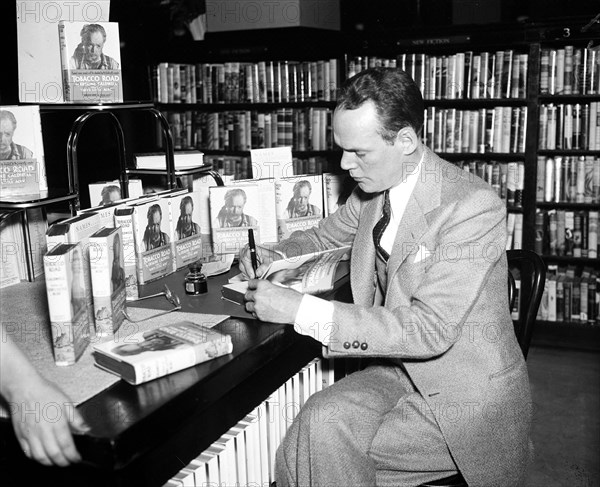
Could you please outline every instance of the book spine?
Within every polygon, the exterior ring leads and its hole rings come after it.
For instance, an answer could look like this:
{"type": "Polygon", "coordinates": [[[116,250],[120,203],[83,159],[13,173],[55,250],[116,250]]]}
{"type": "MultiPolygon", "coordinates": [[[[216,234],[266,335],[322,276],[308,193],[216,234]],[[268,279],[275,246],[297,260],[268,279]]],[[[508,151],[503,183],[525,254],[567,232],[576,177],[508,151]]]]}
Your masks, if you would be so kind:
{"type": "MultiPolygon", "coordinates": [[[[66,366],[75,364],[83,352],[89,342],[89,332],[90,326],[83,295],[76,296],[73,289],[83,284],[81,270],[70,272],[68,268],[73,258],[71,253],[58,255],[44,256],[44,264],[47,296],[55,364],[59,366],[66,366]]],[[[76,246],[76,251],[80,252],[80,246],[76,246]]]]}
{"type": "Polygon", "coordinates": [[[133,222],[133,212],[128,211],[124,214],[115,214],[115,226],[120,226],[122,230],[122,247],[124,259],[124,263],[126,292],[126,301],[136,300],[139,296],[136,264],[135,237],[133,222]]]}
{"type": "Polygon", "coordinates": [[[69,57],[67,49],[67,45],[65,31],[65,24],[60,21],[58,25],[59,37],[59,43],[61,67],[62,72],[63,94],[64,100],[68,102],[72,102],[72,93],[69,72],[69,57]]]}

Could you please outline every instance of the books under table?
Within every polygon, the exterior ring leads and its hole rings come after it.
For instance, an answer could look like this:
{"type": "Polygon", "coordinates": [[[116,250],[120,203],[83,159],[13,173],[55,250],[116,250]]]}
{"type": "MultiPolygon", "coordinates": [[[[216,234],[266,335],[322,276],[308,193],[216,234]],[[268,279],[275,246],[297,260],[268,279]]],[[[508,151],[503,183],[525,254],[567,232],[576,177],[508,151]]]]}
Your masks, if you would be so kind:
{"type": "MultiPolygon", "coordinates": [[[[159,327],[151,330],[138,332],[125,338],[114,338],[94,346],[94,358],[97,366],[119,376],[130,384],[137,385],[230,353],[233,349],[231,336],[209,327],[189,321],[182,321],[176,323],[159,327]]],[[[224,315],[221,322],[229,317],[224,315]]]]}
{"type": "MultiPolygon", "coordinates": [[[[261,278],[268,280],[274,284],[293,289],[299,292],[310,294],[320,294],[334,289],[339,281],[349,274],[349,268],[350,246],[336,248],[307,254],[291,258],[285,257],[271,263],[261,278]]],[[[248,281],[242,280],[238,276],[222,286],[222,298],[232,301],[238,304],[244,304],[244,295],[247,289],[248,281]]]]}

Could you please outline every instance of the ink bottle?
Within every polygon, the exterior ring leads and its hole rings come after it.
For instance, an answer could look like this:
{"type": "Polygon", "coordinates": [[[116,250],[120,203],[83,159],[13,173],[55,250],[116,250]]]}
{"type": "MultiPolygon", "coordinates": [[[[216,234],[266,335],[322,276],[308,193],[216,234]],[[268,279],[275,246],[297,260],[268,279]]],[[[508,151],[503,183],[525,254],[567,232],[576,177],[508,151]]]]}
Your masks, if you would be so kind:
{"type": "Polygon", "coordinates": [[[194,263],[189,266],[189,271],[185,277],[185,290],[186,294],[191,295],[197,295],[207,293],[208,289],[207,280],[205,275],[201,271],[202,266],[201,263],[194,263]]]}

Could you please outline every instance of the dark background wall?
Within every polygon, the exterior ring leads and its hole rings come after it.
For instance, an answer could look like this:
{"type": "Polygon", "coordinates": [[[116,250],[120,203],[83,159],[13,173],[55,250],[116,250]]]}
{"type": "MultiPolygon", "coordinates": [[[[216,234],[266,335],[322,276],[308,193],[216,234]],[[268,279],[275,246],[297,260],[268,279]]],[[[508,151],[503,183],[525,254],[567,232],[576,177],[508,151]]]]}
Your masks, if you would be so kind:
{"type": "MultiPolygon", "coordinates": [[[[346,49],[350,51],[363,40],[395,39],[399,37],[422,37],[464,32],[487,32],[498,29],[518,31],[544,24],[563,25],[583,26],[600,13],[600,1],[592,0],[340,0],[341,32],[318,29],[267,29],[260,31],[208,33],[203,42],[193,42],[189,33],[173,13],[172,4],[181,3],[174,0],[112,0],[110,20],[119,22],[125,100],[151,100],[149,67],[161,61],[186,62],[210,59],[219,60],[224,48],[263,60],[265,46],[272,57],[316,59],[338,55],[346,49]]],[[[101,120],[92,120],[82,136],[80,147],[80,180],[83,206],[87,205],[87,183],[118,178],[116,143],[109,125],[101,120]]],[[[2,50],[0,65],[0,105],[18,104],[18,86],[15,0],[1,0],[0,5],[0,43],[2,50]]],[[[49,183],[60,187],[64,177],[66,140],[72,122],[76,115],[68,112],[60,116],[44,115],[44,143],[49,183]]],[[[150,124],[140,125],[138,121],[125,119],[127,143],[130,153],[149,151],[148,141],[155,137],[150,124]]],[[[594,31],[600,39],[600,24],[595,24],[594,31]]]]}

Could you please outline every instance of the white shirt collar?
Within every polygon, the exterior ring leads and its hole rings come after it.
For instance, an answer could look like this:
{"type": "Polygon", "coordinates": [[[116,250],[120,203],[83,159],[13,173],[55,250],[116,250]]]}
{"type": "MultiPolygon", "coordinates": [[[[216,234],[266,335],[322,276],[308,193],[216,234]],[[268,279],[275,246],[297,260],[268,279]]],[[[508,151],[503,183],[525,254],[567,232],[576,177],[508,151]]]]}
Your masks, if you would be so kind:
{"type": "Polygon", "coordinates": [[[406,207],[418,180],[420,174],[425,152],[424,151],[415,169],[404,177],[397,185],[390,188],[389,193],[391,212],[390,222],[383,234],[381,240],[381,247],[389,253],[391,253],[399,224],[404,214],[406,207]]]}

